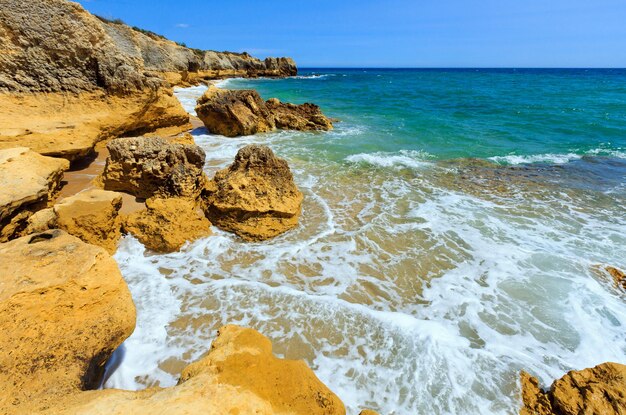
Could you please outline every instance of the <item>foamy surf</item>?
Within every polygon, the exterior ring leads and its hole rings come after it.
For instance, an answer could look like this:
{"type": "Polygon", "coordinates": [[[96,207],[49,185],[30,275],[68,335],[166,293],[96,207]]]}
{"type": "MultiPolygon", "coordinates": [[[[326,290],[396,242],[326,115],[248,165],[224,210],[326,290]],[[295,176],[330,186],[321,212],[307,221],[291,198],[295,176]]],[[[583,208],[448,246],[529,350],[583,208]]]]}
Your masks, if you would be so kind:
{"type": "MultiPolygon", "coordinates": [[[[323,382],[341,397],[352,415],[366,405],[388,414],[517,414],[519,406],[518,370],[529,370],[547,384],[568,370],[592,366],[605,361],[626,361],[626,304],[611,284],[592,271],[594,265],[607,263],[626,269],[626,227],[623,186],[603,194],[585,187],[565,186],[578,175],[553,183],[548,180],[529,186],[525,176],[510,176],[505,189],[490,185],[493,175],[480,176],[481,169],[468,170],[472,176],[464,179],[454,174],[455,161],[439,164],[429,154],[413,150],[369,151],[356,145],[373,133],[355,120],[339,124],[336,131],[323,134],[280,132],[233,139],[197,132],[194,140],[205,150],[207,175],[230,164],[238,149],[249,143],[267,144],[289,161],[296,183],[305,195],[300,225],[292,231],[265,243],[245,243],[232,235],[214,228],[214,235],[186,246],[180,252],[166,255],[151,255],[134,238],[125,236],[115,256],[137,304],[138,319],[136,332],[126,341],[126,356],[105,386],[131,389],[175,384],[182,367],[206,353],[219,325],[234,323],[256,328],[273,340],[277,355],[306,360],[323,382]],[[472,192],[474,181],[483,184],[491,193],[472,192]]],[[[620,157],[600,149],[573,153],[569,170],[586,161],[585,156],[620,157]]],[[[553,163],[570,154],[546,153],[538,163],[553,163]]],[[[491,160],[503,164],[531,164],[527,159],[491,160]]],[[[549,173],[560,179],[570,171],[560,166],[549,173]]],[[[534,179],[546,169],[520,169],[534,179]]]]}

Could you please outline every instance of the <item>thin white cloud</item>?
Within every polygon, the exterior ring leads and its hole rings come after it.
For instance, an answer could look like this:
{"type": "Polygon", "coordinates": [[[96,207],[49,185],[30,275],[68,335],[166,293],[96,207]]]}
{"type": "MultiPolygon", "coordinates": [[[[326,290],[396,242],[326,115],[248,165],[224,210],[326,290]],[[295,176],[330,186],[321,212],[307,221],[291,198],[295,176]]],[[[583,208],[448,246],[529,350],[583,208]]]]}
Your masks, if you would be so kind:
{"type": "Polygon", "coordinates": [[[175,27],[180,28],[189,28],[190,26],[189,24],[185,23],[179,23],[175,25],[175,27]]]}

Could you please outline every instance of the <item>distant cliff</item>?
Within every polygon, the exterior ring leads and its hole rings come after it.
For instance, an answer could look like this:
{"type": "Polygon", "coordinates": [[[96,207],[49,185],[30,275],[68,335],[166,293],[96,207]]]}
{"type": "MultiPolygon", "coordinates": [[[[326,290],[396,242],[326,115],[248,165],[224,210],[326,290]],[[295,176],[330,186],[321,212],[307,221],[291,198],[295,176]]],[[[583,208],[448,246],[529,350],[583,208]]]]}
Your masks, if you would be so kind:
{"type": "Polygon", "coordinates": [[[251,77],[265,76],[274,77],[295,75],[298,71],[294,62],[291,58],[268,58],[262,61],[247,54],[207,51],[184,47],[151,32],[128,26],[122,23],[99,18],[84,10],[80,4],[62,0],[42,0],[38,1],[0,0],[0,92],[79,92],[103,89],[110,93],[121,94],[147,88],[154,89],[168,81],[173,84],[195,82],[199,80],[234,76],[251,77]]]}

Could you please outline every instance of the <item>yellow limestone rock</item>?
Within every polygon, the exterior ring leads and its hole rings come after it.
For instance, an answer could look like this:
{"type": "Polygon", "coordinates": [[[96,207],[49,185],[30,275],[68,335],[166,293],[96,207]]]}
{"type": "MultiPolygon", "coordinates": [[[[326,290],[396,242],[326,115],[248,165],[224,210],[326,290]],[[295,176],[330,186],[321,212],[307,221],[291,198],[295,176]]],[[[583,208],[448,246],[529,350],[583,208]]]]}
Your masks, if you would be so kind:
{"type": "Polygon", "coordinates": [[[127,219],[124,225],[125,231],[131,233],[148,248],[158,252],[171,252],[179,250],[185,242],[194,240],[211,234],[211,223],[197,206],[195,201],[183,198],[151,198],[146,201],[146,210],[133,213],[127,219]]]}
{"type": "Polygon", "coordinates": [[[110,355],[133,331],[135,324],[135,308],[129,291],[115,262],[103,248],[87,244],[61,230],[52,230],[42,233],[29,235],[0,245],[0,413],[16,414],[33,413],[35,409],[54,404],[62,396],[98,386],[103,365],[110,355]]]}
{"type": "Polygon", "coordinates": [[[521,373],[523,406],[520,415],[622,415],[626,414],[626,366],[621,364],[608,362],[595,367],[577,371],[571,371],[553,383],[549,391],[543,392],[539,387],[537,379],[524,372],[521,373]]]}
{"type": "Polygon", "coordinates": [[[253,329],[230,325],[221,328],[207,355],[184,369],[178,385],[170,388],[152,388],[138,392],[113,390],[83,392],[58,401],[43,413],[50,414],[117,415],[136,414],[165,414],[169,415],[196,414],[218,415],[227,414],[255,414],[260,415],[281,414],[304,415],[344,415],[346,411],[340,399],[321,382],[304,362],[280,359],[273,355],[271,341],[253,329]]]}
{"type": "Polygon", "coordinates": [[[60,187],[64,171],[69,168],[69,162],[65,160],[42,156],[24,147],[0,150],[0,243],[12,237],[17,236],[22,229],[26,226],[28,218],[36,211],[46,207],[60,187]]]}
{"type": "Polygon", "coordinates": [[[79,238],[85,242],[104,247],[111,255],[116,251],[118,242],[121,236],[121,219],[119,215],[119,211],[122,205],[122,197],[120,193],[96,189],[91,189],[64,199],[53,207],[56,218],[56,226],[79,238]]]}
{"type": "Polygon", "coordinates": [[[246,240],[254,241],[272,238],[296,226],[300,215],[303,196],[294,183],[292,174],[286,161],[275,156],[269,146],[249,145],[239,150],[233,163],[227,168],[216,173],[205,192],[205,210],[212,223],[227,231],[233,232],[246,240]]]}

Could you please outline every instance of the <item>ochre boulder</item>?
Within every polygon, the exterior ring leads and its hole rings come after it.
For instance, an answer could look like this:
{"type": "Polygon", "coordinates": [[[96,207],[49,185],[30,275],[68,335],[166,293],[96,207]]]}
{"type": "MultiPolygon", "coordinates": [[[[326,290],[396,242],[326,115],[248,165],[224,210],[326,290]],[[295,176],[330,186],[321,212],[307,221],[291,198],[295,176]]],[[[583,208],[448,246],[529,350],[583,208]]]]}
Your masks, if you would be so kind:
{"type": "Polygon", "coordinates": [[[268,100],[266,104],[273,117],[277,129],[286,129],[306,131],[325,131],[333,129],[333,125],[330,119],[325,116],[317,105],[309,103],[298,105],[287,103],[281,103],[276,97],[268,100]]]}
{"type": "Polygon", "coordinates": [[[264,102],[255,90],[234,90],[220,89],[212,85],[198,101],[195,110],[207,129],[212,133],[230,137],[253,134],[271,131],[275,129],[288,129],[308,131],[313,130],[329,130],[333,128],[332,122],[321,111],[317,105],[307,103],[300,105],[281,103],[278,99],[274,98],[264,102]]]}
{"type": "Polygon", "coordinates": [[[204,151],[199,146],[173,143],[158,137],[135,137],[114,139],[106,146],[110,154],[106,161],[105,169],[101,177],[101,181],[105,189],[110,190],[127,192],[139,198],[146,199],[153,196],[196,198],[205,184],[206,178],[203,172],[205,157],[204,151]]]}
{"type": "Polygon", "coordinates": [[[271,341],[255,330],[230,325],[221,328],[207,355],[184,369],[178,385],[170,388],[152,388],[138,392],[115,390],[106,390],[85,392],[60,400],[45,413],[52,414],[118,415],[164,413],[173,415],[194,414],[220,415],[225,414],[255,414],[259,415],[282,414],[305,415],[343,415],[347,412],[340,399],[319,380],[305,362],[282,359],[273,356],[271,341]]]}
{"type": "Polygon", "coordinates": [[[28,218],[36,211],[46,207],[53,198],[60,186],[64,171],[69,168],[68,160],[46,157],[22,147],[3,150],[0,150],[0,243],[17,236],[27,225],[28,218]]]}
{"type": "Polygon", "coordinates": [[[521,374],[523,406],[520,412],[521,415],[578,415],[582,414],[597,415],[626,415],[626,366],[621,364],[608,362],[595,367],[577,371],[571,371],[553,383],[549,391],[545,392],[540,389],[536,379],[524,372],[521,374]]]}
{"type": "Polygon", "coordinates": [[[303,196],[294,183],[292,174],[286,161],[275,156],[269,146],[249,145],[238,151],[234,163],[227,168],[218,172],[209,184],[204,196],[206,214],[213,224],[227,231],[233,232],[244,239],[252,241],[271,238],[297,226],[303,196]]]}
{"type": "Polygon", "coordinates": [[[24,408],[36,404],[42,407],[56,403],[57,399],[64,395],[98,387],[103,365],[110,355],[133,331],[135,324],[135,308],[129,291],[115,262],[103,248],[88,244],[60,230],[51,230],[42,233],[25,236],[0,245],[0,392],[0,413],[35,413],[24,408]]]}
{"type": "Polygon", "coordinates": [[[62,229],[86,242],[103,247],[112,254],[116,251],[118,242],[121,236],[121,219],[119,215],[119,211],[122,205],[122,195],[118,193],[99,189],[91,189],[66,198],[54,205],[53,210],[56,217],[55,226],[62,229]]]}
{"type": "Polygon", "coordinates": [[[179,250],[183,244],[211,234],[211,224],[193,200],[181,198],[151,198],[146,201],[146,210],[133,213],[125,220],[124,230],[132,234],[148,248],[158,252],[171,252],[179,250]]]}
{"type": "Polygon", "coordinates": [[[264,102],[255,90],[233,90],[221,89],[211,86],[197,102],[195,111],[206,127],[211,133],[223,135],[229,137],[267,132],[273,130],[275,126],[273,119],[264,102]]]}

